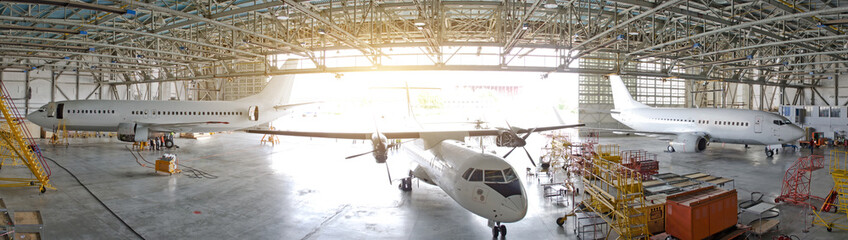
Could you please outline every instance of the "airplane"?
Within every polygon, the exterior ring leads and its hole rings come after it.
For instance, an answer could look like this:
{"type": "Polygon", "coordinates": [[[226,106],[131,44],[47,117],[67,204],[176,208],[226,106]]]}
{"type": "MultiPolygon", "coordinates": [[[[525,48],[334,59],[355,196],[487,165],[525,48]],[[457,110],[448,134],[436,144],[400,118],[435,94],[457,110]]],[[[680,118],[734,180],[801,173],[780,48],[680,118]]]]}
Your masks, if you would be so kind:
{"type": "MultiPolygon", "coordinates": [[[[488,220],[488,225],[492,227],[494,237],[507,235],[506,226],[501,224],[522,220],[527,212],[527,196],[518,173],[504,158],[518,147],[524,147],[529,133],[583,126],[583,124],[575,124],[523,129],[514,128],[506,129],[486,129],[451,131],[389,132],[357,133],[344,133],[256,130],[246,130],[250,133],[313,137],[352,139],[364,139],[372,141],[373,151],[348,157],[349,158],[372,153],[377,163],[386,163],[390,149],[400,148],[403,154],[417,164],[407,177],[402,179],[399,188],[404,191],[412,191],[412,178],[417,178],[426,183],[439,187],[461,206],[471,212],[488,220]],[[503,157],[479,149],[465,143],[465,137],[497,136],[496,146],[513,148],[503,157]],[[405,142],[396,142],[401,139],[415,139],[405,142]],[[521,133],[527,133],[522,137],[517,135],[521,133]],[[390,139],[397,140],[391,144],[390,139]]],[[[530,156],[525,147],[525,152],[530,156]]]]}
{"type": "Polygon", "coordinates": [[[681,149],[685,152],[700,152],[706,149],[708,142],[714,142],[761,145],[765,145],[765,152],[768,157],[772,157],[776,148],[770,146],[793,142],[804,136],[804,131],[784,117],[779,115],[763,111],[742,109],[688,108],[653,108],[634,100],[619,75],[610,75],[609,77],[614,103],[614,108],[611,112],[611,117],[634,130],[614,130],[622,132],[630,132],[645,135],[674,135],[666,149],[670,152],[674,152],[676,148],[681,149]]]}
{"type": "MultiPolygon", "coordinates": [[[[293,75],[273,76],[264,89],[258,94],[233,101],[143,101],[121,100],[76,100],[53,102],[41,106],[38,110],[27,115],[27,119],[45,129],[57,129],[61,122],[66,130],[116,132],[119,140],[127,142],[143,142],[154,136],[166,133],[187,132],[214,132],[238,130],[264,124],[291,113],[291,108],[316,102],[289,104],[294,79],[293,75]]],[[[168,148],[174,147],[173,140],[168,136],[163,145],[168,148]]],[[[295,61],[290,60],[284,65],[289,68],[294,66],[295,61]]]]}

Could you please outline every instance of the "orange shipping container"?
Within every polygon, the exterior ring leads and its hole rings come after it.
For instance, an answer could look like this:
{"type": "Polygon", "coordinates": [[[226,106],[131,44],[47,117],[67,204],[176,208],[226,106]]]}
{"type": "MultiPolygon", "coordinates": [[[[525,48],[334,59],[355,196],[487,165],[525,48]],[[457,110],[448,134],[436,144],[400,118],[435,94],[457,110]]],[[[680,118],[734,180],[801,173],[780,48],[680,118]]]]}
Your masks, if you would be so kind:
{"type": "Polygon", "coordinates": [[[670,235],[682,240],[704,239],[705,238],[733,226],[737,223],[737,194],[735,190],[726,190],[717,188],[712,186],[668,196],[666,204],[666,232],[670,235]]]}

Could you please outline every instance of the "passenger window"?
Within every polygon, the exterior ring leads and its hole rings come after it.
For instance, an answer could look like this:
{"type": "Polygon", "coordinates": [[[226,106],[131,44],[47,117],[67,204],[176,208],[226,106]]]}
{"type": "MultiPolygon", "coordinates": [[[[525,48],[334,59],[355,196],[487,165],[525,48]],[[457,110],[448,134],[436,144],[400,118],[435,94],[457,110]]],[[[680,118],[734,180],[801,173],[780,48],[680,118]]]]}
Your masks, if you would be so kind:
{"type": "Polygon", "coordinates": [[[508,169],[503,170],[503,172],[505,175],[505,182],[510,182],[518,178],[511,168],[506,168],[508,169]]]}
{"type": "Polygon", "coordinates": [[[483,174],[482,170],[476,169],[475,169],[471,175],[471,176],[469,179],[469,181],[482,181],[483,179],[483,174]]]}
{"type": "Polygon", "coordinates": [[[485,170],[485,182],[504,182],[504,176],[501,170],[485,170]]]}
{"type": "Polygon", "coordinates": [[[468,179],[471,175],[471,173],[472,173],[474,169],[473,168],[469,168],[462,176],[462,178],[468,180],[468,179]]]}

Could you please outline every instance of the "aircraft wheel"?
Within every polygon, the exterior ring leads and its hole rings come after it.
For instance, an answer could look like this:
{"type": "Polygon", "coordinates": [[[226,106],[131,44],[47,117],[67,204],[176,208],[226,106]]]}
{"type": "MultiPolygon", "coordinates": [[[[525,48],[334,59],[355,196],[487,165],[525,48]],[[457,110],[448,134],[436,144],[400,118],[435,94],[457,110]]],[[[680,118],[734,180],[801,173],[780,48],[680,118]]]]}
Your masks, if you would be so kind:
{"type": "Polygon", "coordinates": [[[498,226],[493,226],[492,229],[493,238],[497,238],[498,234],[499,234],[499,230],[498,226]]]}
{"type": "Polygon", "coordinates": [[[670,152],[675,152],[675,148],[674,150],[673,146],[670,145],[667,147],[667,151],[670,152]]]}
{"type": "Polygon", "coordinates": [[[174,143],[173,140],[169,139],[166,139],[164,142],[164,146],[169,149],[174,147],[174,143]]]}
{"type": "Polygon", "coordinates": [[[565,218],[561,217],[559,218],[557,218],[556,221],[557,225],[561,227],[563,226],[566,220],[565,218]]]}
{"type": "Polygon", "coordinates": [[[765,152],[767,156],[768,157],[772,157],[774,155],[774,151],[770,150],[766,150],[765,152]]]}
{"type": "Polygon", "coordinates": [[[505,225],[500,225],[499,229],[501,233],[501,236],[504,237],[507,233],[507,229],[505,225]]]}

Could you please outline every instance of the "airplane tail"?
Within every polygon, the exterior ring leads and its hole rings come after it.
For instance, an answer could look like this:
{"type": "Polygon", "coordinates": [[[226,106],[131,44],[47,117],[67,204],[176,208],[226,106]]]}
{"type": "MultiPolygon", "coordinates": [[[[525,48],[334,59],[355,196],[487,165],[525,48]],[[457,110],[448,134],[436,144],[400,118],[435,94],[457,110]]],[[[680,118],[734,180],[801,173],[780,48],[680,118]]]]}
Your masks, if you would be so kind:
{"type": "MultiPolygon", "coordinates": [[[[260,102],[275,105],[286,104],[290,102],[293,85],[294,85],[295,75],[290,74],[288,75],[280,75],[272,76],[267,84],[262,91],[255,95],[241,100],[242,101],[260,102]]],[[[297,60],[290,59],[285,62],[283,69],[292,69],[296,68],[297,60]]]]}
{"type": "Polygon", "coordinates": [[[635,108],[648,108],[648,106],[644,104],[634,100],[624,84],[620,76],[618,75],[610,75],[609,77],[614,103],[614,108],[618,110],[630,109],[635,108]]]}

